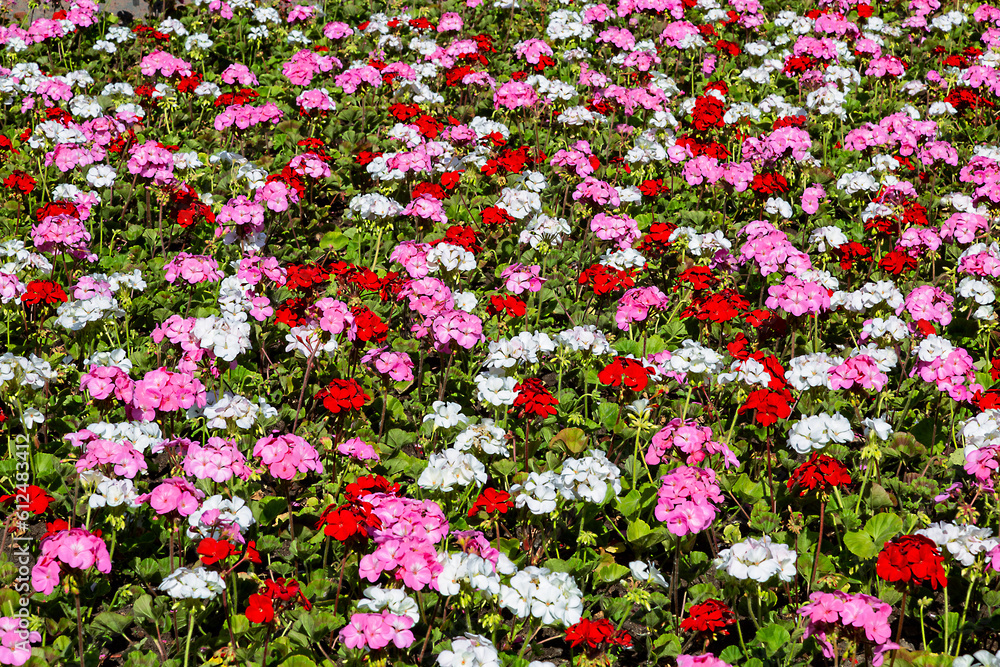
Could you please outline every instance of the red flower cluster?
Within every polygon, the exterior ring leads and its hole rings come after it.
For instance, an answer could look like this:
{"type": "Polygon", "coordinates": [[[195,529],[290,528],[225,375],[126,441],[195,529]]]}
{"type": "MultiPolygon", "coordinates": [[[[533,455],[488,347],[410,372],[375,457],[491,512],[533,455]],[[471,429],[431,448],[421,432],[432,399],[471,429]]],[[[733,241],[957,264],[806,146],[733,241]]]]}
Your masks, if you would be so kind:
{"type": "MultiPolygon", "coordinates": [[[[694,266],[677,275],[676,280],[679,283],[686,283],[690,285],[692,290],[699,291],[709,289],[715,286],[720,281],[714,275],[709,267],[701,266],[694,266]]],[[[674,286],[675,291],[680,288],[678,284],[674,286]]]]}
{"type": "Polygon", "coordinates": [[[749,187],[757,194],[764,197],[773,195],[777,193],[782,194],[789,191],[789,185],[786,178],[783,175],[775,173],[756,174],[749,187]]]}
{"type": "Polygon", "coordinates": [[[431,245],[436,245],[442,243],[459,246],[471,253],[476,254],[482,251],[482,247],[478,243],[478,238],[475,230],[468,226],[454,225],[447,230],[444,238],[431,241],[431,245]]]}
{"type": "Polygon", "coordinates": [[[715,599],[710,599],[702,603],[694,605],[689,609],[689,615],[681,624],[681,628],[690,632],[700,632],[719,633],[725,635],[729,633],[724,629],[735,622],[735,616],[731,609],[722,601],[715,599]]]}
{"type": "Polygon", "coordinates": [[[583,285],[589,284],[595,295],[600,296],[616,291],[629,289],[635,285],[635,272],[617,269],[600,264],[594,264],[582,272],[578,278],[578,284],[583,285]]]}
{"type": "Polygon", "coordinates": [[[356,340],[366,343],[372,341],[382,343],[387,339],[388,327],[381,318],[368,308],[364,306],[359,306],[352,309],[355,318],[356,336],[356,340]]]}
{"type": "Polygon", "coordinates": [[[0,503],[10,502],[20,511],[26,511],[38,516],[48,510],[48,506],[55,500],[43,489],[35,485],[30,485],[25,488],[25,493],[19,494],[16,489],[14,494],[9,494],[0,496],[0,503]]]}
{"type": "Polygon", "coordinates": [[[379,529],[382,524],[380,519],[372,513],[373,506],[369,503],[355,499],[338,507],[331,504],[323,513],[315,525],[316,530],[323,526],[325,536],[331,537],[338,541],[344,542],[355,539],[366,540],[369,536],[369,531],[379,529]]]}
{"type": "Polygon", "coordinates": [[[471,517],[481,510],[489,514],[499,513],[504,514],[515,506],[511,499],[511,495],[505,491],[492,488],[487,488],[479,495],[473,503],[468,512],[468,516],[471,517]]]}
{"type": "Polygon", "coordinates": [[[693,317],[702,321],[707,320],[716,323],[722,323],[727,322],[736,317],[744,315],[750,308],[750,302],[732,288],[726,288],[717,293],[704,295],[696,295],[692,298],[692,302],[679,314],[682,319],[693,317]]]}
{"type": "Polygon", "coordinates": [[[691,114],[694,126],[698,131],[703,132],[707,131],[713,128],[720,128],[724,126],[723,116],[725,112],[725,107],[722,101],[713,95],[704,95],[697,98],[691,114]]]}
{"type": "Polygon", "coordinates": [[[654,257],[662,257],[668,250],[673,243],[668,239],[676,229],[676,225],[672,223],[653,223],[648,233],[644,235],[643,240],[638,249],[643,255],[654,257]]]}
{"type": "Polygon", "coordinates": [[[490,316],[499,316],[500,313],[505,313],[509,317],[523,317],[526,312],[526,303],[517,297],[512,295],[502,296],[492,295],[487,310],[490,316]]]}
{"type": "Polygon", "coordinates": [[[300,604],[306,611],[310,610],[312,605],[302,592],[300,584],[294,579],[280,578],[276,580],[269,579],[264,581],[265,586],[259,594],[253,594],[249,596],[248,605],[245,614],[249,621],[259,624],[266,624],[273,621],[276,611],[280,612],[284,609],[291,609],[300,604]]]}
{"type": "Polygon", "coordinates": [[[626,647],[631,647],[633,638],[623,629],[617,631],[613,624],[605,618],[594,621],[587,619],[582,620],[568,627],[565,632],[566,639],[574,649],[582,644],[591,649],[595,649],[604,643],[626,647]]]}
{"type": "Polygon", "coordinates": [[[315,286],[324,284],[328,281],[330,274],[329,270],[325,267],[321,265],[313,263],[304,265],[292,264],[286,266],[286,286],[291,290],[303,292],[309,291],[315,286]]]}
{"type": "Polygon", "coordinates": [[[500,171],[520,174],[526,166],[530,166],[544,159],[544,153],[540,156],[532,156],[530,147],[522,146],[516,149],[506,147],[499,153],[498,157],[489,159],[480,170],[484,175],[493,175],[500,171]]]}
{"type": "Polygon", "coordinates": [[[946,587],[947,583],[943,567],[944,558],[933,541],[923,535],[904,535],[885,543],[876,563],[876,573],[882,579],[889,582],[913,583],[927,585],[936,590],[937,586],[946,587]]]}
{"type": "Polygon", "coordinates": [[[871,257],[871,253],[869,249],[859,243],[853,241],[831,249],[839,263],[842,270],[847,271],[853,269],[855,262],[861,260],[867,261],[871,257]]]}
{"type": "Polygon", "coordinates": [[[359,411],[367,401],[371,398],[356,380],[351,378],[346,380],[338,379],[332,380],[328,386],[318,392],[315,396],[316,400],[321,400],[325,408],[335,414],[342,412],[359,411]]]}
{"type": "MultiPolygon", "coordinates": [[[[203,538],[196,549],[200,559],[204,565],[210,566],[233,555],[240,554],[239,548],[225,539],[219,540],[211,538],[203,538]]],[[[263,563],[255,546],[255,541],[250,540],[245,546],[240,558],[256,564],[263,563]]]]}
{"type": "Polygon", "coordinates": [[[622,386],[638,392],[642,391],[648,386],[649,376],[655,373],[654,369],[646,366],[639,360],[623,357],[616,357],[613,361],[605,366],[598,374],[598,379],[602,384],[615,387],[622,386]]]}
{"type": "Polygon", "coordinates": [[[917,259],[902,251],[894,250],[885,254],[879,262],[880,267],[893,275],[898,276],[904,273],[915,271],[918,267],[918,263],[917,259]]]}
{"type": "Polygon", "coordinates": [[[3,180],[4,186],[21,194],[28,194],[33,191],[38,182],[35,179],[24,171],[16,170],[3,180]]]}
{"type": "Polygon", "coordinates": [[[557,414],[558,400],[552,395],[539,378],[527,378],[522,382],[516,385],[515,390],[518,394],[514,401],[512,408],[521,408],[521,416],[529,415],[543,418],[557,414]]]}
{"type": "Polygon", "coordinates": [[[514,218],[505,210],[499,207],[491,206],[482,210],[481,216],[483,224],[488,225],[504,225],[513,224],[514,218]]]}
{"type": "Polygon", "coordinates": [[[50,281],[32,281],[26,287],[26,291],[19,297],[24,305],[32,306],[44,302],[45,304],[64,303],[68,301],[67,295],[63,289],[58,283],[50,281]]]}
{"type": "Polygon", "coordinates": [[[755,410],[754,418],[757,423],[766,428],[774,424],[780,419],[785,419],[790,415],[791,411],[790,403],[792,399],[791,393],[786,389],[779,391],[774,391],[770,389],[761,389],[751,392],[743,406],[738,409],[738,413],[742,415],[751,410],[755,410]]]}
{"type": "Polygon", "coordinates": [[[809,491],[817,491],[825,493],[831,490],[851,483],[852,479],[848,470],[840,461],[828,455],[813,452],[810,458],[795,469],[786,484],[789,490],[796,488],[801,489],[800,497],[805,495],[809,491]]]}

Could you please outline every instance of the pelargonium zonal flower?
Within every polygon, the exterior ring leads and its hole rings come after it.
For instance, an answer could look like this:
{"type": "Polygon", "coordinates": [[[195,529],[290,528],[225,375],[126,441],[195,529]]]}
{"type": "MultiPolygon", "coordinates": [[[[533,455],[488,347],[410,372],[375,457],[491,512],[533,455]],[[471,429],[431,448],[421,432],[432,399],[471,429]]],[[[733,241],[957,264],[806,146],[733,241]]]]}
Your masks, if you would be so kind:
{"type": "Polygon", "coordinates": [[[847,468],[838,460],[830,456],[813,452],[810,458],[795,469],[787,482],[787,488],[791,490],[796,488],[801,489],[800,496],[804,496],[809,491],[817,491],[821,493],[826,493],[833,489],[851,483],[851,477],[847,468]]]}
{"type": "Polygon", "coordinates": [[[796,572],[796,553],[784,544],[774,543],[768,535],[759,539],[750,538],[735,544],[730,548],[722,550],[714,563],[717,569],[724,571],[731,577],[741,580],[752,579],[762,584],[777,576],[782,582],[791,582],[796,572]]]}
{"type": "Polygon", "coordinates": [[[927,585],[934,589],[948,585],[943,566],[944,557],[931,539],[922,535],[904,535],[885,543],[876,565],[876,575],[887,582],[900,582],[905,585],[912,583],[927,585]]]}
{"type": "Polygon", "coordinates": [[[718,633],[724,635],[728,634],[726,627],[736,622],[734,613],[725,603],[716,599],[710,599],[702,603],[693,605],[689,610],[688,615],[681,624],[682,629],[691,632],[697,632],[718,633]]]}
{"type": "Polygon", "coordinates": [[[257,441],[254,450],[253,455],[261,458],[264,464],[268,466],[270,473],[277,478],[287,480],[293,479],[297,472],[305,473],[311,470],[319,473],[323,473],[323,465],[315,448],[308,444],[306,440],[293,434],[277,435],[272,434],[257,441]]]}
{"type": "Polygon", "coordinates": [[[137,502],[144,502],[148,501],[153,510],[160,515],[168,514],[175,512],[182,517],[191,515],[198,510],[200,500],[205,496],[204,492],[197,489],[188,481],[180,477],[166,478],[149,493],[138,497],[137,502]]]}
{"type": "Polygon", "coordinates": [[[60,531],[49,537],[43,539],[41,543],[41,553],[32,570],[32,585],[35,590],[45,595],[51,594],[59,583],[61,574],[71,571],[83,572],[93,567],[105,574],[111,572],[111,561],[106,545],[100,537],[83,528],[74,528],[60,531]]]}
{"type": "Polygon", "coordinates": [[[805,637],[814,636],[823,648],[823,654],[828,658],[835,658],[837,649],[828,638],[829,633],[836,638],[849,638],[858,643],[866,641],[875,644],[871,665],[881,665],[886,651],[898,648],[897,644],[890,641],[891,633],[889,618],[892,612],[892,607],[876,597],[864,594],[849,594],[839,591],[827,592],[815,592],[810,595],[810,602],[799,608],[798,613],[807,619],[805,637]]]}
{"type": "Polygon", "coordinates": [[[681,466],[660,478],[661,484],[657,496],[657,504],[654,514],[657,520],[665,522],[670,533],[680,536],[699,532],[709,527],[716,517],[716,505],[724,501],[714,470],[681,466]]]}
{"type": "Polygon", "coordinates": [[[356,380],[351,378],[346,380],[340,379],[332,380],[329,385],[316,394],[315,398],[322,401],[325,408],[335,414],[342,412],[357,411],[371,398],[356,380]]]}

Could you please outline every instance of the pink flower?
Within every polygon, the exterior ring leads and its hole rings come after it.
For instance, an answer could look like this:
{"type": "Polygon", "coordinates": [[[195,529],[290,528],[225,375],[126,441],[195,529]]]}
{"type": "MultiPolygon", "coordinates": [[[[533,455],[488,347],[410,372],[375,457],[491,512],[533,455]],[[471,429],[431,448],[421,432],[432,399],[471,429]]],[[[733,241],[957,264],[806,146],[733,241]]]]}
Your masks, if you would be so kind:
{"type": "Polygon", "coordinates": [[[352,438],[337,445],[337,452],[343,455],[350,456],[358,460],[363,461],[371,460],[378,461],[379,456],[374,447],[357,438],[352,438]]]}
{"type": "Polygon", "coordinates": [[[134,382],[122,369],[115,366],[106,367],[98,366],[91,366],[90,371],[81,377],[80,387],[81,391],[87,390],[93,399],[100,400],[106,399],[113,394],[118,399],[126,403],[130,403],[132,398],[134,382]]]}
{"type": "Polygon", "coordinates": [[[540,277],[541,265],[525,266],[519,263],[515,263],[510,265],[503,270],[500,277],[506,279],[505,288],[515,294],[520,294],[526,291],[537,292],[541,291],[542,285],[547,279],[540,277]]]}
{"type": "Polygon", "coordinates": [[[203,498],[205,494],[193,486],[190,482],[180,477],[165,478],[151,493],[137,497],[138,502],[144,502],[148,501],[152,509],[158,514],[162,515],[174,512],[183,517],[194,513],[198,508],[198,501],[203,498]]]}
{"type": "Polygon", "coordinates": [[[272,434],[258,440],[254,448],[253,455],[261,458],[263,463],[268,466],[271,475],[279,479],[290,480],[294,478],[297,472],[305,473],[311,471],[323,473],[323,466],[318,452],[302,438],[293,434],[279,435],[272,434]]]}

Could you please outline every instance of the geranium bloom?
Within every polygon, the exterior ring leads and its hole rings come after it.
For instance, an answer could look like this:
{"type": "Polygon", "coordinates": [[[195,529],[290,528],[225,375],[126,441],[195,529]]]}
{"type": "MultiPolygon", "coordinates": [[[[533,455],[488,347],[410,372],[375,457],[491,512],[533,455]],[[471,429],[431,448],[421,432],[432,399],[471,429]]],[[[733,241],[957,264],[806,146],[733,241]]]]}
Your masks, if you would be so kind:
{"type": "Polygon", "coordinates": [[[940,586],[947,586],[943,565],[944,558],[933,541],[922,535],[905,535],[886,542],[880,554],[876,566],[876,572],[879,577],[889,582],[913,583],[927,585],[934,589],[940,586]]]}
{"type": "Polygon", "coordinates": [[[336,379],[331,381],[329,385],[316,394],[315,398],[321,401],[326,409],[336,414],[342,411],[358,411],[371,398],[355,380],[351,378],[346,380],[336,379]]]}
{"type": "Polygon", "coordinates": [[[851,477],[847,468],[839,461],[830,456],[813,452],[808,461],[804,462],[795,469],[786,483],[788,490],[797,488],[801,489],[800,495],[805,495],[807,491],[818,491],[825,494],[831,490],[851,483],[851,477]]]}
{"type": "Polygon", "coordinates": [[[518,394],[514,401],[512,410],[520,407],[522,416],[527,415],[535,416],[543,419],[556,414],[558,401],[545,386],[541,379],[535,378],[528,378],[515,386],[515,390],[518,394]]]}
{"type": "Polygon", "coordinates": [[[279,479],[289,480],[294,479],[297,472],[305,473],[310,471],[314,471],[321,474],[324,468],[319,458],[319,453],[302,438],[293,434],[276,435],[272,434],[258,440],[254,448],[253,456],[260,457],[273,476],[279,479]]]}
{"type": "Polygon", "coordinates": [[[690,632],[699,632],[718,633],[723,635],[728,634],[726,627],[736,622],[734,613],[726,604],[719,600],[710,599],[705,602],[693,605],[689,610],[688,615],[681,624],[681,628],[690,632]]]}

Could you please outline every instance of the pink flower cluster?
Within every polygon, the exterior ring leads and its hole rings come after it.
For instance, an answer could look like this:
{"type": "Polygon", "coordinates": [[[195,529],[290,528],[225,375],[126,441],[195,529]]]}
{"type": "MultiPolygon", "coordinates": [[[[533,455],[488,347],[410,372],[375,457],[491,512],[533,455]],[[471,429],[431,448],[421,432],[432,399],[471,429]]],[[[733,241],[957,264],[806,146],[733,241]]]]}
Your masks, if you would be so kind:
{"type": "Polygon", "coordinates": [[[788,239],[786,234],[768,222],[762,220],[749,223],[739,233],[747,235],[748,239],[740,248],[740,264],[752,261],[757,263],[763,277],[782,270],[792,273],[797,273],[811,268],[811,261],[808,255],[797,249],[788,239]]]}
{"type": "Polygon", "coordinates": [[[254,201],[260,204],[264,204],[269,209],[275,212],[283,212],[287,210],[291,204],[299,202],[299,196],[297,191],[282,180],[271,180],[256,191],[254,201]]]}
{"type": "MultiPolygon", "coordinates": [[[[334,79],[335,85],[340,86],[345,94],[353,94],[363,84],[368,84],[373,88],[377,88],[381,86],[382,82],[382,75],[377,69],[369,65],[365,65],[361,67],[349,69],[338,75],[334,79]]],[[[307,82],[299,85],[308,85],[308,80],[307,82]]]]}
{"type": "Polygon", "coordinates": [[[34,245],[40,252],[50,252],[56,255],[66,253],[78,259],[84,259],[88,261],[95,261],[98,257],[88,249],[87,245],[91,240],[91,236],[81,220],[74,216],[63,214],[46,217],[32,226],[31,234],[34,245]]]}
{"type": "Polygon", "coordinates": [[[730,664],[710,653],[706,653],[698,656],[684,654],[677,656],[677,667],[732,667],[730,664]]]}
{"type": "Polygon", "coordinates": [[[526,291],[531,292],[540,292],[543,283],[548,279],[540,278],[541,266],[537,265],[526,266],[519,263],[515,263],[505,267],[501,273],[501,278],[505,280],[505,286],[507,290],[515,294],[521,294],[526,291]]]}
{"type": "Polygon", "coordinates": [[[258,79],[252,71],[245,65],[238,63],[234,63],[226,68],[221,74],[221,78],[223,82],[231,85],[237,83],[246,86],[255,86],[259,85],[258,79]]]}
{"type": "Polygon", "coordinates": [[[284,114],[274,103],[268,102],[258,107],[251,105],[242,105],[234,104],[229,106],[214,119],[213,125],[219,132],[233,126],[240,130],[244,130],[257,125],[268,122],[274,125],[280,122],[284,114]]]}
{"type": "Polygon", "coordinates": [[[321,72],[328,72],[336,67],[340,68],[341,64],[336,58],[329,56],[322,56],[309,49],[302,49],[293,55],[291,59],[283,64],[282,71],[292,84],[304,86],[309,85],[315,75],[321,72]]]}
{"type": "Polygon", "coordinates": [[[205,497],[204,493],[196,488],[187,480],[181,477],[172,477],[165,479],[149,493],[137,497],[137,502],[148,502],[153,510],[160,515],[175,513],[182,517],[189,516],[199,509],[199,501],[205,497]]]}
{"type": "Polygon", "coordinates": [[[194,406],[203,407],[207,404],[205,388],[200,381],[192,374],[181,372],[175,373],[161,367],[155,370],[147,372],[142,379],[136,382],[134,390],[133,401],[134,412],[144,420],[149,421],[155,419],[156,411],[169,412],[190,408],[194,406]]]}
{"type": "Polygon", "coordinates": [[[11,617],[5,616],[0,618],[0,664],[19,667],[27,662],[31,656],[31,644],[41,642],[41,634],[36,631],[28,631],[28,619],[24,617],[11,617]]]}
{"type": "Polygon", "coordinates": [[[891,606],[875,597],[861,593],[849,594],[838,590],[831,593],[815,592],[810,595],[810,601],[798,609],[798,613],[808,620],[804,637],[814,636],[823,648],[823,654],[828,658],[835,658],[836,648],[828,639],[828,634],[835,633],[843,636],[845,630],[855,629],[863,632],[863,639],[875,644],[872,664],[877,667],[882,664],[885,652],[897,648],[898,645],[890,641],[891,631],[889,621],[892,610],[891,606]]]}
{"type": "Polygon", "coordinates": [[[85,429],[65,437],[76,446],[85,448],[84,455],[76,462],[76,467],[79,472],[90,470],[103,466],[115,475],[132,479],[140,472],[147,469],[147,464],[142,453],[135,448],[131,442],[127,441],[118,442],[99,438],[89,430],[85,429]]]}
{"type": "Polygon", "coordinates": [[[724,501],[721,490],[716,481],[716,472],[710,469],[682,466],[661,477],[661,484],[657,496],[657,504],[654,514],[657,520],[665,522],[669,531],[676,535],[681,536],[702,531],[711,525],[716,515],[715,503],[720,503],[724,501]]]}
{"type": "Polygon", "coordinates": [[[411,589],[420,590],[429,585],[435,588],[437,575],[443,569],[437,558],[436,545],[448,534],[449,524],[440,506],[429,500],[420,501],[407,498],[400,498],[391,494],[377,493],[364,496],[360,499],[373,505],[373,513],[382,521],[382,527],[375,530],[372,536],[377,546],[374,552],[361,558],[358,575],[374,584],[383,573],[395,570],[395,578],[411,589]]]}
{"type": "Polygon", "coordinates": [[[500,86],[495,92],[493,98],[495,109],[504,108],[511,110],[524,107],[529,108],[535,106],[539,99],[537,93],[534,88],[525,82],[513,81],[508,81],[500,86]]]}
{"type": "Polygon", "coordinates": [[[463,349],[471,349],[483,339],[482,326],[482,320],[477,316],[461,310],[451,310],[435,317],[431,325],[432,330],[439,351],[445,351],[452,340],[463,349]]]}
{"type": "Polygon", "coordinates": [[[988,445],[974,449],[970,448],[966,449],[964,468],[967,473],[974,476],[978,482],[988,490],[992,490],[993,485],[990,480],[993,474],[1000,469],[1000,445],[988,445]]]}
{"type": "Polygon", "coordinates": [[[650,308],[665,309],[669,304],[669,298],[656,287],[636,287],[629,290],[619,299],[615,316],[616,324],[620,330],[628,331],[632,323],[645,321],[649,315],[650,308]]]}
{"type": "Polygon", "coordinates": [[[212,436],[204,446],[197,443],[189,443],[183,462],[183,469],[186,474],[197,479],[211,479],[219,484],[235,477],[247,481],[253,472],[246,464],[246,460],[234,441],[212,436]]]}
{"type": "Polygon", "coordinates": [[[173,172],[175,164],[172,153],[166,149],[158,142],[151,140],[133,147],[129,151],[131,156],[127,163],[129,173],[153,180],[156,185],[165,185],[174,181],[173,172]]]}
{"type": "Polygon", "coordinates": [[[642,236],[636,220],[625,214],[611,215],[600,211],[591,221],[590,227],[597,237],[603,240],[616,242],[620,250],[631,248],[634,242],[642,236]]]}
{"type": "Polygon", "coordinates": [[[687,465],[698,465],[708,457],[718,454],[722,454],[724,467],[739,466],[739,461],[727,445],[713,440],[712,428],[699,426],[696,421],[673,418],[665,427],[655,434],[645,456],[645,461],[651,465],[661,464],[668,450],[676,448],[687,455],[686,461],[687,465]]]}
{"type": "Polygon", "coordinates": [[[820,284],[812,282],[807,282],[793,275],[788,275],[782,283],[768,288],[769,296],[764,303],[768,308],[779,309],[793,316],[801,316],[807,314],[817,315],[830,308],[830,295],[828,290],[820,284]]]}
{"type": "Polygon", "coordinates": [[[430,220],[442,224],[447,224],[448,219],[446,215],[441,201],[434,197],[427,195],[423,195],[410,201],[405,208],[401,211],[400,215],[411,215],[426,220],[430,220]]]}
{"type": "Polygon", "coordinates": [[[976,371],[973,358],[964,348],[955,348],[950,351],[935,358],[929,362],[919,359],[911,372],[910,378],[917,374],[926,382],[935,383],[939,391],[947,391],[950,398],[956,401],[971,401],[977,391],[983,391],[982,385],[976,383],[976,371]]]}
{"type": "Polygon", "coordinates": [[[942,223],[939,234],[942,239],[955,239],[958,243],[967,244],[974,242],[978,234],[988,231],[990,226],[989,219],[984,216],[974,213],[959,212],[952,215],[942,223]]]}
{"type": "Polygon", "coordinates": [[[587,176],[576,188],[572,196],[574,201],[583,200],[597,206],[608,206],[617,207],[621,205],[620,197],[616,188],[610,183],[597,179],[592,176],[587,176]]]}
{"type": "Polygon", "coordinates": [[[131,403],[133,394],[134,382],[125,371],[116,366],[91,366],[89,371],[80,378],[80,391],[87,390],[94,400],[103,400],[114,394],[117,399],[127,403],[131,403]]]}
{"type": "Polygon", "coordinates": [[[196,255],[185,252],[180,252],[164,266],[165,275],[164,279],[169,283],[174,283],[179,277],[191,284],[196,284],[204,282],[217,282],[224,277],[215,259],[208,256],[196,255]]]}
{"type": "Polygon", "coordinates": [[[414,379],[413,371],[414,365],[412,360],[406,352],[397,352],[389,350],[383,347],[371,350],[362,357],[361,362],[365,364],[371,363],[379,374],[386,376],[395,381],[410,381],[414,379]]]}
{"type": "Polygon", "coordinates": [[[828,371],[831,389],[837,390],[842,389],[849,389],[856,385],[868,390],[881,391],[888,382],[888,376],[879,370],[877,363],[872,357],[865,355],[858,355],[849,358],[839,365],[831,367],[828,371]]]}
{"type": "Polygon", "coordinates": [[[896,315],[900,315],[905,311],[915,320],[921,319],[947,326],[952,320],[952,306],[955,298],[940,288],[930,285],[922,285],[913,289],[905,298],[903,303],[896,308],[896,315]]]}
{"type": "Polygon", "coordinates": [[[550,165],[557,167],[562,166],[573,169],[578,177],[582,178],[591,174],[601,165],[597,157],[593,155],[589,142],[584,140],[578,140],[568,149],[560,149],[550,158],[550,165]]]}
{"type": "Polygon", "coordinates": [[[374,447],[359,438],[352,438],[337,445],[336,451],[342,455],[349,456],[358,460],[363,461],[373,460],[377,462],[380,458],[374,447]]]}
{"type": "Polygon", "coordinates": [[[158,73],[164,77],[170,77],[176,74],[182,77],[190,76],[192,72],[191,64],[184,61],[164,51],[157,49],[142,58],[140,62],[140,70],[143,75],[148,76],[154,76],[158,73]]]}
{"type": "Polygon", "coordinates": [[[231,199],[223,206],[216,218],[217,227],[215,231],[215,238],[225,236],[224,242],[228,244],[234,243],[237,239],[248,238],[264,230],[264,207],[257,203],[251,201],[243,195],[239,195],[237,198],[231,199]]]}
{"type": "Polygon", "coordinates": [[[384,610],[380,613],[356,613],[352,615],[348,625],[339,631],[340,637],[346,647],[352,649],[357,648],[375,650],[381,649],[392,643],[398,648],[406,648],[413,644],[415,638],[410,629],[414,622],[411,617],[392,614],[388,610],[384,610]]]}
{"type": "Polygon", "coordinates": [[[254,448],[253,455],[261,458],[263,463],[268,466],[271,475],[279,479],[292,480],[298,472],[305,473],[312,471],[323,473],[323,467],[318,451],[304,439],[293,434],[277,435],[273,434],[258,440],[254,448]]]}
{"type": "Polygon", "coordinates": [[[35,591],[47,595],[51,594],[58,585],[64,568],[82,572],[94,567],[100,572],[107,574],[111,571],[111,562],[107,548],[103,540],[84,528],[73,528],[57,532],[41,542],[41,553],[32,570],[32,584],[35,591]]]}

